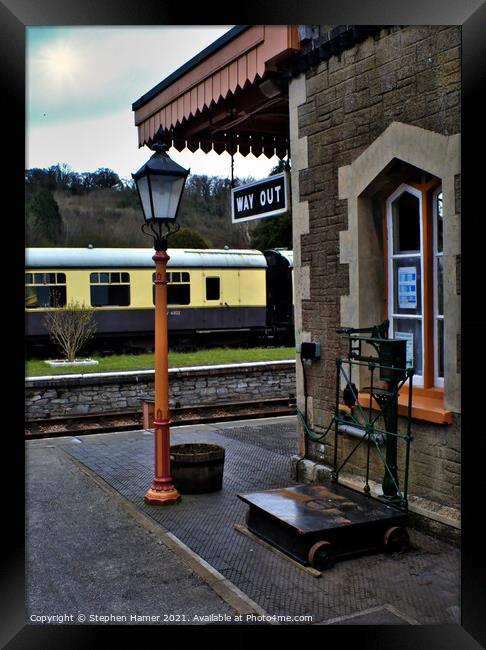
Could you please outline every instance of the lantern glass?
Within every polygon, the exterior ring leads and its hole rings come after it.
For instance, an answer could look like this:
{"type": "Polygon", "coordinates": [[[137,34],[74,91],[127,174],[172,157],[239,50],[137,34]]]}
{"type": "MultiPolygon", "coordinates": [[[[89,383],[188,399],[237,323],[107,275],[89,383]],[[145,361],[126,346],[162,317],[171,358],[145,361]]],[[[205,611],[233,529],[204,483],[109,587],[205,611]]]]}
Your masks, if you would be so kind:
{"type": "Polygon", "coordinates": [[[152,211],[150,195],[150,190],[147,176],[141,176],[136,182],[143,211],[146,221],[150,221],[152,218],[152,211]]]}
{"type": "Polygon", "coordinates": [[[154,143],[150,146],[155,153],[151,157],[132,177],[136,183],[146,222],[157,222],[161,223],[175,222],[186,179],[190,170],[185,169],[173,161],[167,154],[167,144],[154,143]]]}
{"type": "Polygon", "coordinates": [[[152,196],[153,216],[154,220],[175,221],[185,182],[185,176],[175,176],[164,174],[150,174],[150,181],[152,196]]]}

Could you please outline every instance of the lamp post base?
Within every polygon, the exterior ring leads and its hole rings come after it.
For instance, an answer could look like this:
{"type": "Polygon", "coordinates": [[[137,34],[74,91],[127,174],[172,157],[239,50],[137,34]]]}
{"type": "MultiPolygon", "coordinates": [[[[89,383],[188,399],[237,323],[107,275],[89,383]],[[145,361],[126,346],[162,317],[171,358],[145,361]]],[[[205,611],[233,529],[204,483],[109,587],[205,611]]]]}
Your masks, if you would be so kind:
{"type": "Polygon", "coordinates": [[[177,503],[181,500],[181,496],[177,490],[173,487],[170,489],[158,490],[151,487],[147,492],[144,497],[145,502],[151,505],[169,505],[177,503]]]}

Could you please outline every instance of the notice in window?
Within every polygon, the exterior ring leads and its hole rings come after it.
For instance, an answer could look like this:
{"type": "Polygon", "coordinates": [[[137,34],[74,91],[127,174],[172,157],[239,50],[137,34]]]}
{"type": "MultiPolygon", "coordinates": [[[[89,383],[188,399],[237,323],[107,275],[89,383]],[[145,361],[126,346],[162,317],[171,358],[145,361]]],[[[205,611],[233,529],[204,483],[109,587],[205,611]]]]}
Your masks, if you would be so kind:
{"type": "Polygon", "coordinates": [[[415,267],[398,267],[398,296],[399,308],[406,309],[417,309],[417,275],[415,267]]]}
{"type": "Polygon", "coordinates": [[[394,338],[402,340],[406,340],[406,367],[408,368],[413,367],[413,333],[409,332],[394,332],[394,338]]]}

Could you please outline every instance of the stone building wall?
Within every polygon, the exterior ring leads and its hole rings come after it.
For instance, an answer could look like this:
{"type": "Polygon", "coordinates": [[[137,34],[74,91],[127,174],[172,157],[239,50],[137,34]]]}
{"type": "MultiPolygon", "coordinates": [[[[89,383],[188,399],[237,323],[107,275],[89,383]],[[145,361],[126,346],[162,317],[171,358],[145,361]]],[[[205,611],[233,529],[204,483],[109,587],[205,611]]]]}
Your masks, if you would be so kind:
{"type": "MultiPolygon", "coordinates": [[[[44,379],[26,380],[25,391],[26,419],[40,418],[141,409],[141,399],[153,399],[154,387],[154,371],[105,375],[88,374],[77,377],[59,377],[44,379]]],[[[255,364],[238,364],[221,367],[194,369],[169,369],[170,406],[188,406],[236,401],[258,401],[271,398],[295,396],[295,363],[286,361],[255,364]]]]}
{"type": "MultiPolygon", "coordinates": [[[[296,299],[296,340],[320,340],[322,359],[306,368],[310,425],[318,432],[327,426],[335,401],[335,357],[346,352],[344,340],[335,333],[336,327],[363,325],[362,312],[343,311],[356,322],[342,322],[343,304],[353,291],[361,291],[350,271],[354,258],[343,260],[343,245],[349,227],[349,202],[339,190],[340,170],[351,165],[395,122],[413,126],[453,139],[460,132],[461,55],[461,29],[455,26],[408,26],[383,29],[377,34],[321,62],[291,81],[289,97],[292,158],[298,160],[298,168],[293,167],[294,259],[297,291],[303,289],[296,299]]],[[[454,333],[446,343],[452,347],[449,380],[454,384],[450,399],[455,413],[453,425],[436,425],[414,420],[417,436],[413,444],[413,466],[410,491],[447,506],[459,508],[460,437],[457,390],[460,383],[459,333],[454,333]]],[[[451,264],[448,268],[447,283],[452,309],[457,309],[460,291],[459,213],[460,209],[460,173],[452,176],[450,210],[452,227],[446,235],[451,264]]],[[[317,445],[309,442],[307,457],[317,461],[329,462],[332,446],[326,445],[325,459],[317,445]]],[[[302,409],[303,381],[298,363],[297,368],[298,403],[302,409]]],[[[367,279],[363,265],[359,270],[359,284],[373,284],[373,272],[367,279]]],[[[384,319],[375,319],[377,308],[372,306],[373,324],[384,319]]]]}

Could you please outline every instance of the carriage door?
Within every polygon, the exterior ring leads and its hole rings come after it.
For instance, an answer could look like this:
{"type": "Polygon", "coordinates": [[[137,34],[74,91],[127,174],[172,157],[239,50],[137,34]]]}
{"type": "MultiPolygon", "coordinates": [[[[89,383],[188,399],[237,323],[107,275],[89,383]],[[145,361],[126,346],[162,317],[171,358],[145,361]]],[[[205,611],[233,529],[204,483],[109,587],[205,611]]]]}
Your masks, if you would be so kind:
{"type": "Polygon", "coordinates": [[[291,322],[293,311],[292,276],[288,261],[281,255],[274,251],[265,251],[264,254],[267,261],[266,280],[267,302],[267,326],[277,327],[278,326],[286,326],[291,322]]]}

